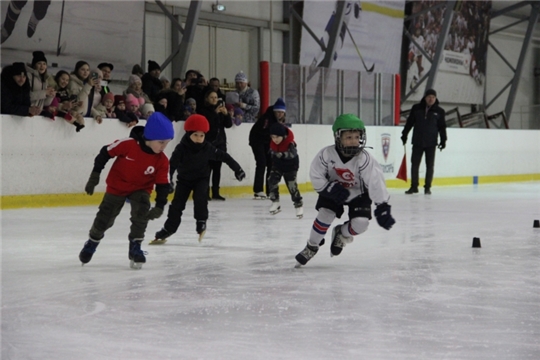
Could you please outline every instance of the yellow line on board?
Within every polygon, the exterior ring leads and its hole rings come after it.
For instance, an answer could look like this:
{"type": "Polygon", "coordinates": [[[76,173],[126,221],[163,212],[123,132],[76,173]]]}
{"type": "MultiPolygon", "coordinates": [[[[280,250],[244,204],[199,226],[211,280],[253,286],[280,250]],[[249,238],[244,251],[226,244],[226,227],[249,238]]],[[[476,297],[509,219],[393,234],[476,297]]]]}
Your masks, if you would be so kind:
{"type": "Polygon", "coordinates": [[[378,13],[391,17],[403,19],[404,17],[404,9],[398,10],[400,9],[395,9],[375,4],[374,3],[362,2],[362,11],[366,11],[378,13]]]}

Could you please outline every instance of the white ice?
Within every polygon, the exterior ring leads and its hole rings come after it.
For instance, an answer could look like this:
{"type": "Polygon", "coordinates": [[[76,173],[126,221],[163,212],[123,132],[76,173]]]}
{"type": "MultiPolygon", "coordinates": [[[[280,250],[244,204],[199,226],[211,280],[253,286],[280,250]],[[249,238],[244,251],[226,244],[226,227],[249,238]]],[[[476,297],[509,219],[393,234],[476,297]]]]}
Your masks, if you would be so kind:
{"type": "MultiPolygon", "coordinates": [[[[190,201],[179,232],[163,246],[142,246],[148,252],[147,262],[141,270],[130,270],[128,256],[129,205],[125,208],[106,235],[90,263],[83,267],[77,259],[96,211],[97,206],[14,210],[2,210],[2,359],[410,359],[540,359],[540,229],[533,228],[533,221],[540,218],[540,182],[514,184],[448,187],[433,187],[433,195],[403,195],[403,190],[391,189],[391,205],[397,224],[389,231],[380,228],[373,218],[369,229],[345,248],[340,256],[330,258],[328,244],[303,268],[294,270],[294,256],[304,247],[315,215],[315,193],[305,194],[305,217],[297,220],[290,198],[282,193],[282,212],[274,216],[267,213],[271,202],[247,199],[229,199],[224,202],[211,202],[207,235],[199,245],[190,201]],[[473,237],[480,237],[482,248],[472,249],[473,237]]],[[[163,218],[149,223],[147,241],[163,225],[163,218]]]]}

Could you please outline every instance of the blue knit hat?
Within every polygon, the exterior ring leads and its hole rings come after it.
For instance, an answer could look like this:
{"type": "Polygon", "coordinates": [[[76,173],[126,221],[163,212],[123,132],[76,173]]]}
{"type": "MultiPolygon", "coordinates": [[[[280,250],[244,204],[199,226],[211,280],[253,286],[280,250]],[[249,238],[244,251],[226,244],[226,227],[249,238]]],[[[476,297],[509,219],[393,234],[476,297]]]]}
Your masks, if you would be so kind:
{"type": "Polygon", "coordinates": [[[284,101],[282,98],[278,98],[273,107],[274,112],[275,111],[279,111],[286,112],[286,106],[284,101]]]}
{"type": "Polygon", "coordinates": [[[146,140],[169,140],[174,138],[174,129],[172,123],[166,116],[159,112],[154,112],[148,119],[146,125],[144,129],[144,136],[146,140]]]}

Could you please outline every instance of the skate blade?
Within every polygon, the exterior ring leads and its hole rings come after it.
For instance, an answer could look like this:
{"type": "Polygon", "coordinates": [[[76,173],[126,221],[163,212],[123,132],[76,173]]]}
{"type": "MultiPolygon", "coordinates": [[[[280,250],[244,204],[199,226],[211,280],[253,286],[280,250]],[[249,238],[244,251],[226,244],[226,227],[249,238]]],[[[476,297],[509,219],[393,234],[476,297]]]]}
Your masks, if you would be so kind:
{"type": "Polygon", "coordinates": [[[206,230],[204,231],[203,232],[199,234],[198,241],[201,242],[202,242],[202,240],[206,232],[206,230]]]}
{"type": "Polygon", "coordinates": [[[153,239],[155,240],[150,241],[148,245],[161,245],[166,243],[167,241],[167,239],[153,239]]]}
{"type": "Polygon", "coordinates": [[[298,261],[294,267],[295,268],[301,268],[303,265],[299,262],[298,261]]]}
{"type": "Polygon", "coordinates": [[[130,262],[130,266],[132,269],[139,270],[143,267],[141,266],[145,263],[137,263],[132,260],[130,262]]]}
{"type": "Polygon", "coordinates": [[[271,216],[272,215],[275,215],[279,213],[280,211],[281,213],[281,209],[279,207],[278,209],[274,211],[270,211],[271,216]]]}
{"type": "Polygon", "coordinates": [[[303,217],[303,215],[298,215],[296,216],[298,219],[302,219],[303,217]]]}

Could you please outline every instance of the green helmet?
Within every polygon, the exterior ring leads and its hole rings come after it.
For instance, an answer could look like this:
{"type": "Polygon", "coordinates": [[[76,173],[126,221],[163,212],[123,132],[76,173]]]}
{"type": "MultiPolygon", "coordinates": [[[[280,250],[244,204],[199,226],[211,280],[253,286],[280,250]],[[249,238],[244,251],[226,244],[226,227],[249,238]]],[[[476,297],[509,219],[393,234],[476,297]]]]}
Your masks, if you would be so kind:
{"type": "Polygon", "coordinates": [[[343,114],[337,117],[332,127],[335,139],[335,143],[338,150],[345,156],[350,157],[358,155],[362,151],[366,144],[366,136],[364,123],[357,116],[353,114],[343,114]],[[341,135],[343,131],[359,131],[360,135],[360,139],[359,146],[342,146],[341,135]]]}

